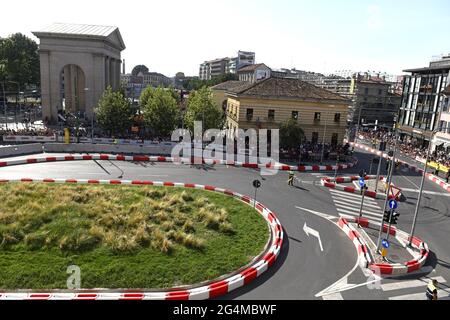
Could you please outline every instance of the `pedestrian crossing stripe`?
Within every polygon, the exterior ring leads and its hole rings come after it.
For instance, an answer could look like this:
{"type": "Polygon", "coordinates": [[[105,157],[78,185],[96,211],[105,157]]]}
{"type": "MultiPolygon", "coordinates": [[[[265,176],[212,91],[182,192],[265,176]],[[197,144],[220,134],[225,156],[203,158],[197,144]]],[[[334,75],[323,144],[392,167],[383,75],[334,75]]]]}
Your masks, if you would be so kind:
{"type": "MultiPolygon", "coordinates": [[[[332,195],[340,196],[341,197],[351,199],[357,199],[361,200],[362,196],[358,194],[345,192],[340,191],[332,189],[328,189],[331,191],[332,195]]],[[[373,199],[369,197],[365,197],[365,201],[375,203],[377,202],[373,199]]]]}
{"type": "MultiPolygon", "coordinates": [[[[340,208],[335,208],[339,211],[343,212],[352,213],[356,215],[359,215],[360,211],[360,208],[355,208],[339,205],[340,208]]],[[[369,211],[362,209],[363,214],[367,214],[376,217],[380,217],[383,215],[380,213],[375,212],[371,211],[369,211]]],[[[337,204],[336,206],[338,206],[337,204]]]]}
{"type": "MultiPolygon", "coordinates": [[[[399,296],[391,297],[389,297],[389,300],[427,300],[427,298],[425,294],[425,290],[421,293],[411,294],[399,296]]],[[[450,300],[450,296],[449,293],[443,290],[438,290],[438,300],[450,300]]]]}
{"type": "MultiPolygon", "coordinates": [[[[352,212],[345,209],[336,208],[339,214],[343,213],[344,214],[349,215],[354,218],[359,216],[359,212],[352,212]]],[[[375,219],[372,221],[374,221],[379,223],[381,216],[382,215],[377,216],[369,213],[363,212],[362,217],[364,218],[368,218],[375,219]]]]}
{"type": "Polygon", "coordinates": [[[423,278],[414,280],[406,281],[400,281],[392,283],[384,284],[381,285],[381,289],[384,291],[391,291],[404,289],[408,289],[418,287],[426,287],[431,280],[437,280],[440,284],[445,283],[446,283],[446,280],[442,277],[433,277],[429,278],[423,278]]]}
{"type": "MultiPolygon", "coordinates": [[[[332,196],[335,203],[345,204],[349,205],[347,204],[351,203],[359,205],[361,204],[361,201],[346,200],[346,198],[344,202],[344,199],[332,196]]],[[[364,206],[370,207],[376,209],[381,209],[377,203],[373,204],[364,202],[364,206]]]]}

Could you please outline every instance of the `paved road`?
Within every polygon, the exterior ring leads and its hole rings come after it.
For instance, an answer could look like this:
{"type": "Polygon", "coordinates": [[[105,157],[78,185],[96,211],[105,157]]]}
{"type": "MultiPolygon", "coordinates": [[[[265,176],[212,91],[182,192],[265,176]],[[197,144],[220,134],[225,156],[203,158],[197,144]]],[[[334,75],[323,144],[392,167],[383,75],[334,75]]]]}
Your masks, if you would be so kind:
{"type": "MultiPolygon", "coordinates": [[[[355,266],[357,257],[355,249],[340,230],[330,222],[320,217],[298,210],[296,206],[335,216],[344,213],[337,209],[344,208],[342,204],[348,203],[347,210],[359,200],[343,195],[337,195],[318,185],[321,176],[328,175],[333,176],[335,172],[296,174],[301,182],[296,182],[297,188],[289,188],[286,183],[287,174],[282,172],[270,177],[261,177],[258,171],[250,169],[218,166],[201,166],[197,167],[183,166],[161,163],[154,164],[101,161],[45,163],[0,168],[0,178],[27,177],[31,178],[138,179],[206,184],[229,188],[241,193],[253,196],[254,191],[251,182],[256,178],[262,179],[263,184],[257,195],[258,200],[270,207],[278,216],[285,229],[286,239],[281,256],[273,268],[249,286],[234,292],[223,298],[232,299],[316,299],[315,295],[348,274],[355,266]],[[317,241],[314,237],[308,238],[302,230],[305,220],[309,227],[319,230],[325,251],[321,251],[317,241]]],[[[430,264],[436,275],[450,281],[448,236],[450,229],[449,214],[450,198],[439,194],[443,190],[427,182],[426,190],[435,193],[425,195],[421,215],[416,233],[429,243],[432,250],[438,253],[439,260],[432,256],[430,264]]],[[[324,297],[324,299],[386,299],[407,294],[419,294],[422,290],[420,281],[414,283],[417,287],[411,286],[400,290],[396,289],[398,279],[382,281],[388,290],[369,290],[365,285],[324,297]]],[[[400,228],[409,231],[412,219],[414,203],[418,193],[406,192],[408,199],[406,203],[400,204],[400,228]]],[[[393,180],[400,187],[414,189],[421,177],[407,171],[393,180]]],[[[358,285],[369,281],[357,267],[348,278],[348,283],[358,285]]],[[[374,200],[369,202],[364,212],[373,214],[374,220],[384,203],[374,200]]],[[[363,167],[367,166],[370,156],[363,153],[356,153],[360,161],[359,166],[344,173],[355,174],[363,167]]],[[[417,275],[414,280],[421,278],[417,275]]]]}

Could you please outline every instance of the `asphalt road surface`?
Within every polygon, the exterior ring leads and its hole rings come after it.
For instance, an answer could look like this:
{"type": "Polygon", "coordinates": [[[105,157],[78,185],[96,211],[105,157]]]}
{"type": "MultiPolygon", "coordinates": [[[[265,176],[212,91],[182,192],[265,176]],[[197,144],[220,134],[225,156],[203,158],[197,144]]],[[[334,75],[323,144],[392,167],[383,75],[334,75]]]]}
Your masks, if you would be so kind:
{"type": "MultiPolygon", "coordinates": [[[[273,176],[261,177],[258,170],[220,166],[179,166],[167,163],[143,163],[100,161],[66,162],[44,163],[0,168],[0,178],[63,178],[86,179],[133,179],[204,184],[231,189],[238,192],[254,196],[252,181],[259,178],[263,183],[257,194],[257,200],[263,203],[276,213],[285,229],[286,236],[281,255],[272,268],[248,286],[237,290],[222,298],[255,300],[300,299],[422,299],[429,276],[438,277],[442,284],[441,289],[449,291],[445,281],[450,281],[450,247],[448,235],[450,234],[450,195],[431,182],[426,183],[416,234],[428,243],[432,253],[427,265],[427,273],[415,274],[411,276],[382,280],[380,286],[365,285],[374,278],[368,278],[357,265],[357,254],[353,245],[342,231],[333,223],[314,214],[314,212],[327,214],[338,217],[345,210],[351,214],[358,201],[357,196],[337,194],[320,186],[320,177],[325,176],[333,176],[335,172],[315,173],[297,173],[295,187],[288,187],[287,182],[287,173],[281,172],[273,176]],[[319,232],[323,246],[322,252],[318,241],[314,236],[308,237],[303,230],[306,221],[307,226],[319,232]],[[335,288],[333,294],[317,297],[318,293],[338,282],[342,280],[335,288]],[[312,211],[299,210],[297,207],[312,211]]],[[[401,214],[398,227],[405,231],[410,232],[417,195],[416,190],[420,184],[420,176],[416,173],[399,171],[395,176],[394,183],[401,188],[405,188],[406,202],[401,203],[398,210],[401,214]]],[[[359,161],[358,167],[338,173],[340,175],[356,174],[363,168],[368,169],[372,156],[364,153],[355,153],[359,161]]],[[[373,200],[365,208],[375,221],[382,212],[383,201],[373,200]]],[[[442,291],[441,296],[448,296],[448,292],[442,291]]]]}

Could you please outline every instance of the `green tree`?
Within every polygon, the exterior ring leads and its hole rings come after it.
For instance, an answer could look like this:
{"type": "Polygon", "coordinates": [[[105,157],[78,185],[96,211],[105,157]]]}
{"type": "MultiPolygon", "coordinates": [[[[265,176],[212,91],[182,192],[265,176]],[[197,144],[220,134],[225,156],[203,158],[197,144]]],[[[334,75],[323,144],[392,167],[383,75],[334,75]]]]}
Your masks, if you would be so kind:
{"type": "Polygon", "coordinates": [[[103,94],[95,111],[97,119],[101,127],[111,135],[124,134],[131,128],[135,112],[131,104],[124,96],[121,92],[114,92],[111,87],[108,87],[103,94]]]}
{"type": "Polygon", "coordinates": [[[299,144],[304,141],[305,137],[304,131],[300,126],[297,121],[293,119],[290,119],[284,123],[280,127],[280,134],[279,132],[280,140],[280,147],[284,149],[298,148],[299,144]]]}
{"type": "Polygon", "coordinates": [[[155,91],[155,90],[153,87],[149,86],[142,91],[139,100],[139,104],[141,108],[141,110],[146,106],[148,101],[152,98],[155,91]]]}
{"type": "Polygon", "coordinates": [[[184,120],[187,127],[193,132],[195,121],[203,121],[203,130],[207,130],[213,128],[222,129],[224,124],[224,115],[220,108],[218,107],[213,98],[211,89],[204,87],[196,91],[191,93],[188,102],[185,116],[184,120]]]}
{"type": "Polygon", "coordinates": [[[169,136],[173,130],[177,128],[180,117],[180,111],[176,101],[170,90],[166,90],[160,87],[156,89],[149,87],[144,91],[148,91],[145,95],[145,105],[141,105],[146,126],[150,129],[154,136],[162,137],[164,138],[169,136]]]}
{"type": "MultiPolygon", "coordinates": [[[[10,81],[17,82],[22,90],[28,85],[34,85],[39,86],[40,80],[40,66],[38,50],[38,46],[36,42],[22,34],[16,33],[5,39],[0,39],[0,66],[1,64],[3,69],[0,81],[10,81]]],[[[18,90],[17,85],[10,83],[6,85],[12,90],[18,90]]]]}

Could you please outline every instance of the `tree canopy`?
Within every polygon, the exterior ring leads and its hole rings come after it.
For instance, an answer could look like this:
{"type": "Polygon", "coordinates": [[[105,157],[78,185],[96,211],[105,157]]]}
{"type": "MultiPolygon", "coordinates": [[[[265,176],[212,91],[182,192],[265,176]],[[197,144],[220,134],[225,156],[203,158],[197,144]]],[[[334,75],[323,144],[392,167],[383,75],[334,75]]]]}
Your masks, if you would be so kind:
{"type": "Polygon", "coordinates": [[[131,104],[120,91],[114,92],[111,87],[108,87],[102,96],[95,111],[97,119],[102,129],[108,132],[112,135],[123,134],[127,132],[130,129],[133,122],[133,117],[135,112],[131,104]]]}
{"type": "Polygon", "coordinates": [[[297,121],[293,119],[290,119],[284,123],[280,127],[280,147],[284,149],[298,148],[300,144],[304,141],[305,137],[304,131],[300,126],[297,121]]]}
{"type": "Polygon", "coordinates": [[[203,130],[214,129],[222,129],[224,124],[224,114],[213,99],[211,89],[204,87],[196,91],[192,92],[190,94],[184,119],[187,127],[193,132],[195,121],[203,121],[203,130]]]}
{"type": "Polygon", "coordinates": [[[36,42],[20,33],[16,33],[4,39],[0,39],[0,81],[6,81],[6,87],[12,90],[18,90],[17,84],[11,82],[15,82],[19,84],[21,91],[28,85],[34,85],[39,86],[40,82],[40,66],[38,50],[38,46],[36,42]]]}
{"type": "Polygon", "coordinates": [[[238,76],[235,74],[227,73],[229,74],[225,74],[215,77],[214,77],[210,80],[201,80],[197,78],[193,78],[184,80],[183,85],[184,89],[189,90],[198,90],[203,87],[209,87],[231,80],[238,80],[238,76]]]}
{"type": "Polygon", "coordinates": [[[141,99],[140,101],[143,112],[144,120],[146,125],[151,131],[154,136],[165,138],[169,136],[173,130],[177,128],[180,118],[180,111],[178,107],[176,99],[173,96],[172,90],[166,90],[162,88],[155,88],[147,87],[141,95],[141,99]]]}

